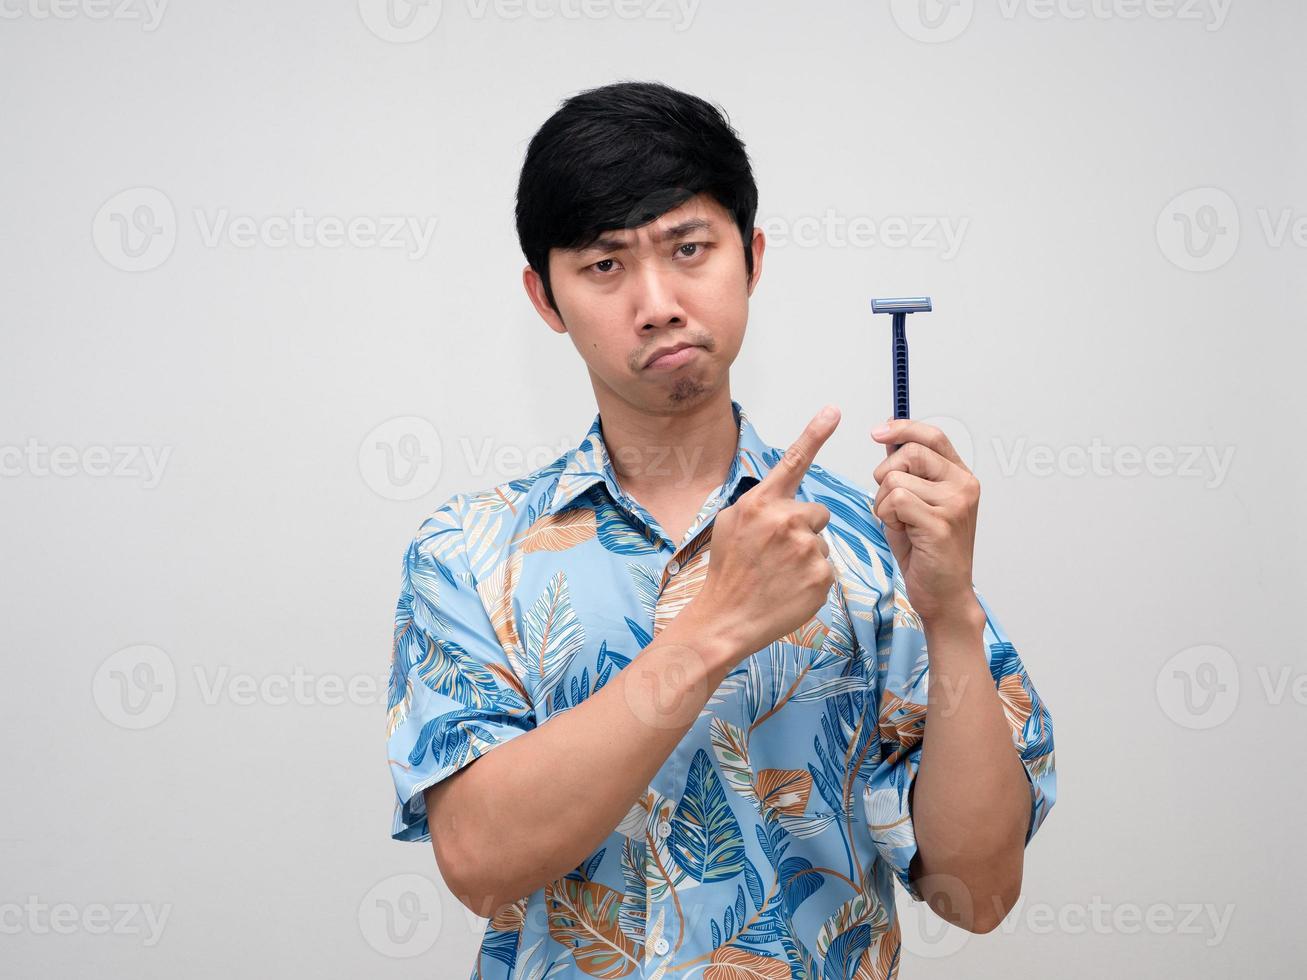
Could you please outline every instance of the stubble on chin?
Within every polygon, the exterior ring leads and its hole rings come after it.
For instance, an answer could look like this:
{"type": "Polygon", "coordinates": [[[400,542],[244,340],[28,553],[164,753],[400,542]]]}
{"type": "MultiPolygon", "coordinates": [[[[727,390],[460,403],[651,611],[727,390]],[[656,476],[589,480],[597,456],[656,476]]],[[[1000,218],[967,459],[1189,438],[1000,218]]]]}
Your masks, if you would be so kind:
{"type": "Polygon", "coordinates": [[[676,379],[673,383],[668,395],[668,400],[673,404],[680,404],[697,399],[707,390],[707,386],[697,378],[686,377],[676,379]]]}

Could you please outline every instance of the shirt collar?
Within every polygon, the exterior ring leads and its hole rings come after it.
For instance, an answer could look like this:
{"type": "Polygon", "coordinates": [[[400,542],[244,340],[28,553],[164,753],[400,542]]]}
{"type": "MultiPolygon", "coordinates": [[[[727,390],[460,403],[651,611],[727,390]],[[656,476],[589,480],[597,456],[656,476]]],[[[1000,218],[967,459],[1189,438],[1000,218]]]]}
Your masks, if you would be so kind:
{"type": "MultiPolygon", "coordinates": [[[[566,461],[561,471],[545,513],[553,515],[597,483],[604,483],[613,499],[634,509],[634,502],[621,488],[617,480],[602,436],[600,415],[596,414],[590,429],[580,444],[566,454],[566,461]]],[[[720,494],[731,500],[737,487],[742,486],[740,493],[764,477],[780,457],[780,453],[762,440],[739,403],[732,399],[731,405],[737,425],[737,451],[720,494]]]]}

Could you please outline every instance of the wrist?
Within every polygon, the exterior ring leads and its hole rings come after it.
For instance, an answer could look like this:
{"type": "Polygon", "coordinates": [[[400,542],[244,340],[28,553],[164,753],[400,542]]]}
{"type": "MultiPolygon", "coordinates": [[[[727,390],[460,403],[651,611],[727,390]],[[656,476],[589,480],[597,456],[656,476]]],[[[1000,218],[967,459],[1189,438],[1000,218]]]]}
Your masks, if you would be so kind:
{"type": "Polygon", "coordinates": [[[692,600],[666,629],[676,631],[673,640],[680,645],[693,649],[703,663],[706,674],[714,689],[747,654],[742,637],[732,628],[730,622],[700,596],[692,600]]]}
{"type": "Polygon", "coordinates": [[[987,622],[987,616],[975,596],[974,592],[969,592],[966,596],[942,605],[928,615],[922,614],[923,631],[928,634],[948,634],[962,636],[978,635],[982,633],[987,622]]]}

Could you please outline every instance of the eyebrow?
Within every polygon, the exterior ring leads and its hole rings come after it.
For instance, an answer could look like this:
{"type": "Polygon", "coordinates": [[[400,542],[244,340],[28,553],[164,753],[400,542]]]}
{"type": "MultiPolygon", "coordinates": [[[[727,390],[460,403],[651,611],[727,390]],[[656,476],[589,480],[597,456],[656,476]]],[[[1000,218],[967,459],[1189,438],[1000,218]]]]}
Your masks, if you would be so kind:
{"type": "MultiPolygon", "coordinates": [[[[713,226],[710,220],[703,218],[691,218],[670,227],[660,234],[656,232],[651,236],[655,242],[678,240],[696,232],[713,231],[713,226]]],[[[576,250],[576,254],[583,256],[591,254],[605,254],[621,250],[629,246],[625,240],[609,237],[599,237],[589,246],[576,250]]]]}

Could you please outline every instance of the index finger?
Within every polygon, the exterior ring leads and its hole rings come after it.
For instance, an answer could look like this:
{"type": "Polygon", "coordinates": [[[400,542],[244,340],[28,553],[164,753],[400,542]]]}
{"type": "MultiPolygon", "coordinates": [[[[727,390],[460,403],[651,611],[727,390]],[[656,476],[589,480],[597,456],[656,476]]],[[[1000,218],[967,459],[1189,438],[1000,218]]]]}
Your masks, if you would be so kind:
{"type": "Polygon", "coordinates": [[[901,445],[913,442],[918,442],[935,452],[948,461],[970,472],[945,433],[935,426],[910,419],[891,419],[885,423],[886,433],[878,437],[873,434],[873,438],[886,443],[887,455],[892,455],[895,450],[891,447],[895,444],[901,445]]]}
{"type": "Polygon", "coordinates": [[[833,432],[840,421],[840,412],[837,406],[827,405],[810,421],[805,429],[756,488],[764,493],[793,497],[817,452],[833,432]]]}

